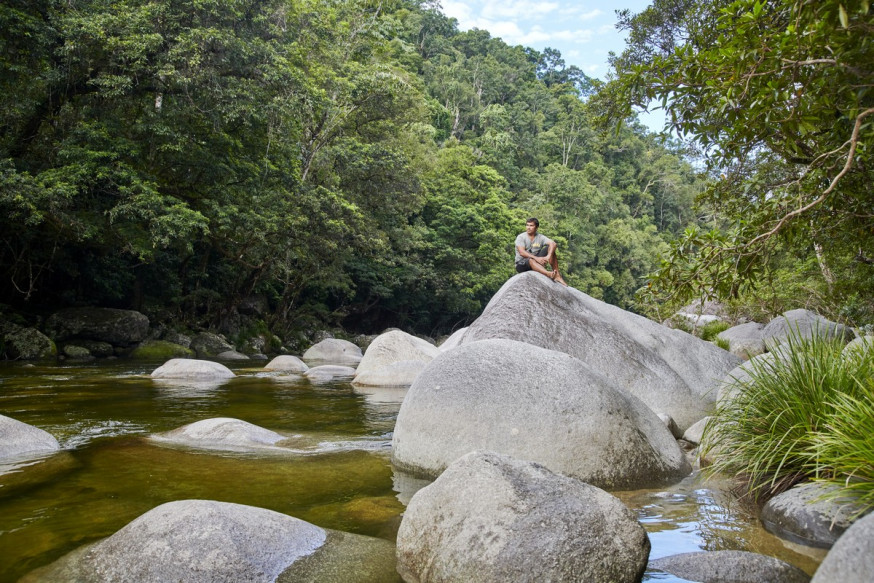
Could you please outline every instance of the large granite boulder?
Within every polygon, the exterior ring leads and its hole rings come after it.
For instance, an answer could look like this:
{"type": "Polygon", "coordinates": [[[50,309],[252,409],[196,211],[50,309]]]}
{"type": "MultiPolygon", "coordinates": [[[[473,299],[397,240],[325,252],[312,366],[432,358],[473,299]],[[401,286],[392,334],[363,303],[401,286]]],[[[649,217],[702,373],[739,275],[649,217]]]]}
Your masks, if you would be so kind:
{"type": "Polygon", "coordinates": [[[719,333],[716,337],[729,343],[729,351],[740,358],[744,359],[748,359],[763,353],[766,351],[763,335],[764,325],[756,322],[750,322],[735,326],[719,333]]]}
{"type": "Polygon", "coordinates": [[[19,326],[10,322],[0,322],[0,357],[12,360],[35,360],[51,358],[57,356],[57,347],[53,341],[37,329],[19,326]]]}
{"type": "Polygon", "coordinates": [[[174,358],[164,364],[156,369],[151,374],[151,378],[162,379],[216,380],[232,378],[236,376],[233,372],[224,365],[216,362],[202,360],[174,358]]]}
{"type": "Polygon", "coordinates": [[[39,457],[56,452],[61,449],[57,439],[46,431],[0,414],[0,460],[19,459],[29,457],[39,457]]]}
{"type": "Polygon", "coordinates": [[[360,348],[351,342],[345,340],[332,338],[327,338],[312,346],[303,353],[302,358],[305,362],[328,363],[338,365],[357,365],[362,359],[362,353],[360,348]]]}
{"type": "Polygon", "coordinates": [[[145,340],[149,330],[149,319],[138,311],[104,308],[87,308],[73,308],[62,310],[50,316],[46,322],[46,331],[57,341],[73,338],[78,338],[106,342],[115,346],[129,346],[145,340]]]}
{"type": "Polygon", "coordinates": [[[245,582],[249,583],[297,581],[325,582],[342,580],[357,583],[390,581],[393,549],[391,543],[366,537],[330,531],[298,519],[266,509],[223,502],[203,500],[183,500],[163,504],[142,515],[108,538],[70,553],[49,566],[32,572],[22,582],[87,581],[97,583],[121,581],[153,582],[182,581],[189,583],[245,582]]]}
{"type": "Polygon", "coordinates": [[[438,349],[442,352],[447,351],[460,345],[468,328],[466,326],[455,331],[447,338],[443,342],[439,344],[438,349]]]}
{"type": "Polygon", "coordinates": [[[284,441],[287,437],[272,431],[238,419],[230,418],[213,418],[192,423],[170,431],[152,435],[150,439],[159,443],[185,446],[203,449],[212,449],[230,451],[243,451],[274,450],[277,443],[284,441]]]}
{"type": "Polygon", "coordinates": [[[393,436],[393,462],[402,471],[436,477],[451,463],[472,450],[489,450],[541,463],[548,468],[606,489],[641,488],[679,481],[692,469],[666,425],[644,404],[581,361],[560,352],[548,350],[513,340],[496,339],[476,342],[440,355],[427,366],[410,388],[399,411],[393,436]]]}
{"type": "Polygon", "coordinates": [[[750,552],[726,550],[724,551],[696,552],[674,555],[651,561],[648,566],[648,570],[657,570],[680,577],[684,580],[712,583],[808,583],[811,577],[797,567],[775,558],[750,552]]]}
{"type": "Polygon", "coordinates": [[[770,499],[762,509],[760,518],[765,528],[776,535],[792,542],[819,548],[831,548],[841,535],[852,525],[854,518],[862,509],[856,501],[845,496],[829,497],[828,494],[834,494],[837,485],[809,482],[800,484],[770,499]]]}
{"type": "Polygon", "coordinates": [[[514,276],[497,292],[478,319],[471,324],[463,339],[464,344],[488,338],[507,338],[566,353],[585,362],[593,369],[636,396],[658,413],[666,413],[674,419],[681,431],[712,412],[716,398],[716,387],[725,374],[740,363],[740,359],[716,346],[684,332],[672,329],[598,300],[572,288],[554,285],[548,278],[530,272],[514,276]]]}
{"type": "Polygon", "coordinates": [[[208,332],[201,332],[194,336],[191,340],[189,347],[194,350],[199,358],[210,357],[214,357],[221,353],[234,350],[234,346],[217,334],[208,332]]]}
{"type": "Polygon", "coordinates": [[[845,357],[850,357],[852,356],[861,357],[865,356],[874,351],[874,336],[870,335],[856,337],[844,347],[842,354],[845,357]]]}
{"type": "Polygon", "coordinates": [[[828,338],[836,338],[848,344],[855,336],[851,328],[831,321],[809,310],[803,309],[797,309],[788,311],[770,321],[762,331],[763,340],[768,350],[772,350],[781,344],[785,343],[791,334],[803,338],[810,338],[816,335],[828,338]]]}
{"type": "Polygon", "coordinates": [[[613,496],[591,485],[552,472],[540,465],[489,452],[472,452],[452,464],[435,482],[416,493],[405,511],[397,537],[398,570],[406,581],[421,583],[440,581],[444,583],[550,581],[637,582],[645,569],[650,546],[647,535],[634,514],[613,496]]]}
{"type": "Polygon", "coordinates": [[[272,359],[264,368],[265,371],[272,371],[296,374],[305,373],[309,368],[300,358],[290,355],[281,355],[272,359]]]}
{"type": "Polygon", "coordinates": [[[372,341],[357,367],[356,376],[376,371],[383,367],[399,361],[422,361],[426,363],[434,359],[440,352],[438,348],[429,342],[406,333],[400,330],[393,330],[382,334],[372,341]]]}
{"type": "Polygon", "coordinates": [[[351,384],[357,386],[400,387],[410,387],[417,377],[427,365],[426,361],[418,360],[401,360],[386,365],[374,370],[369,370],[362,373],[358,370],[351,384]]]}
{"type": "Polygon", "coordinates": [[[855,522],[838,540],[826,556],[810,583],[871,583],[874,579],[874,512],[855,522]]]}

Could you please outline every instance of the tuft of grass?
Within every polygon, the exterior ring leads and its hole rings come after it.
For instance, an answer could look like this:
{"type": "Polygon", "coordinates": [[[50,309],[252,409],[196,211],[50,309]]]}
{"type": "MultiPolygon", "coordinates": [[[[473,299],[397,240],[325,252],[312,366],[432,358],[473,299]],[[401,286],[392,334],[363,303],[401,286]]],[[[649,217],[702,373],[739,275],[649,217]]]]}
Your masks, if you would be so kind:
{"type": "Polygon", "coordinates": [[[722,350],[730,351],[730,344],[729,340],[719,337],[714,338],[714,342],[718,347],[724,349],[722,350]]]}
{"type": "Polygon", "coordinates": [[[823,429],[814,436],[813,448],[818,460],[827,468],[827,476],[821,478],[836,484],[860,506],[859,515],[874,508],[874,379],[868,378],[864,385],[866,389],[859,395],[836,395],[832,403],[833,414],[823,429]]]}
{"type": "Polygon", "coordinates": [[[700,338],[706,341],[715,341],[718,334],[730,328],[732,326],[728,323],[720,320],[717,320],[704,325],[700,329],[700,338]]]}
{"type": "MultiPolygon", "coordinates": [[[[846,411],[840,408],[845,399],[870,400],[871,392],[868,383],[874,372],[872,358],[843,358],[843,343],[814,334],[813,338],[802,338],[797,332],[778,348],[775,358],[751,361],[748,380],[736,381],[731,391],[733,397],[721,400],[704,436],[701,450],[715,461],[707,470],[740,477],[755,500],[765,500],[801,481],[814,478],[829,478],[837,474],[828,456],[840,457],[836,449],[828,449],[823,443],[823,436],[832,433],[846,411]]],[[[847,458],[847,464],[841,472],[848,474],[857,461],[847,458]]],[[[866,415],[866,410],[858,409],[859,415],[866,415]]],[[[870,427],[874,422],[872,417],[865,426],[870,427]]]]}

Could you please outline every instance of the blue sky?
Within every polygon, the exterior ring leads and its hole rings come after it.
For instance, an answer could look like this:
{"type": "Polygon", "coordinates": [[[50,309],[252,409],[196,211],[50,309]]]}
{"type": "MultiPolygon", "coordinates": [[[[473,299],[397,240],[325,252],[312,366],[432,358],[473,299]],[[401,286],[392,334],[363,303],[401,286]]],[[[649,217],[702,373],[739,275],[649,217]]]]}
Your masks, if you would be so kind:
{"type": "MultiPolygon", "coordinates": [[[[610,50],[619,53],[624,49],[625,35],[616,29],[616,10],[628,8],[633,13],[642,12],[652,0],[576,0],[441,0],[442,10],[446,15],[457,19],[461,30],[477,28],[489,31],[491,36],[501,38],[508,44],[528,46],[542,51],[545,47],[558,48],[567,65],[575,65],[592,77],[605,79],[608,69],[607,60],[610,50]]],[[[660,129],[663,117],[657,113],[652,115],[641,115],[641,121],[652,129],[660,129]]]]}

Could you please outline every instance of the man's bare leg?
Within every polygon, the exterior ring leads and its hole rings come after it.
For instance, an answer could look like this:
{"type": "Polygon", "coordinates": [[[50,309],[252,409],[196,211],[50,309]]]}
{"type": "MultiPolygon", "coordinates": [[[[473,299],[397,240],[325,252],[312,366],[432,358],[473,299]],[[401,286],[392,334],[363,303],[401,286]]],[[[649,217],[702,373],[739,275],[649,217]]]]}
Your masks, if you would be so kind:
{"type": "Polygon", "coordinates": [[[550,276],[554,280],[567,287],[568,285],[562,277],[558,268],[558,264],[557,253],[554,253],[551,259],[550,264],[555,275],[554,277],[550,276]]]}

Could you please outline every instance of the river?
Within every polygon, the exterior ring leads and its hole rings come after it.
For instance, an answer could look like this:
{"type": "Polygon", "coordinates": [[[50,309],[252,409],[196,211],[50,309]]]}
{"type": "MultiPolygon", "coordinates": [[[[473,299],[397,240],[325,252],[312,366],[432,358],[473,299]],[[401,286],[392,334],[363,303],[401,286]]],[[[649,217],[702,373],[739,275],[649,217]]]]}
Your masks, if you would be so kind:
{"type": "MultiPolygon", "coordinates": [[[[251,363],[230,366],[239,376],[223,384],[200,385],[157,382],[147,375],[160,364],[119,360],[82,365],[46,365],[0,364],[0,413],[48,431],[59,440],[64,452],[32,464],[0,464],[0,582],[12,581],[80,546],[111,534],[158,504],[181,499],[211,499],[268,508],[328,528],[394,540],[406,500],[421,483],[395,474],[390,462],[391,434],[404,389],[356,390],[348,383],[313,384],[304,378],[266,373],[251,363]],[[147,436],[213,417],[234,417],[295,438],[295,455],[249,455],[241,453],[197,451],[161,446],[147,436]]],[[[705,481],[698,472],[672,488],[614,493],[636,512],[651,538],[651,558],[700,550],[747,550],[778,557],[812,574],[825,554],[781,541],[760,527],[756,511],[736,502],[728,492],[728,481],[705,481]]],[[[683,581],[660,573],[647,573],[643,581],[683,581]]]]}

